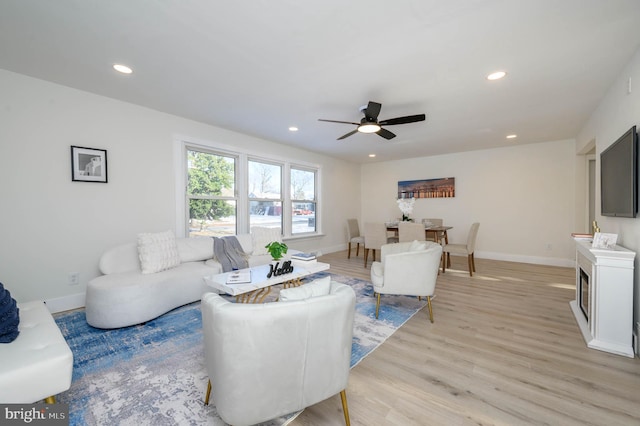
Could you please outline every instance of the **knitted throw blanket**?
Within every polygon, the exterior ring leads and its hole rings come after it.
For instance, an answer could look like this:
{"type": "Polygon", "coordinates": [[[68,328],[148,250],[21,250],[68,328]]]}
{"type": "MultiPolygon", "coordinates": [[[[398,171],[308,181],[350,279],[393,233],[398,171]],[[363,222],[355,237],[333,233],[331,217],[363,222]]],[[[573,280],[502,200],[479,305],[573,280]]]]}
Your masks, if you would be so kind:
{"type": "Polygon", "coordinates": [[[236,269],[248,268],[248,262],[245,254],[240,244],[235,236],[226,236],[221,238],[213,237],[214,251],[214,257],[222,266],[223,272],[227,272],[236,269]]]}
{"type": "Polygon", "coordinates": [[[18,327],[19,323],[19,310],[17,307],[16,301],[12,298],[8,290],[5,289],[2,283],[0,283],[0,343],[9,343],[16,339],[19,333],[18,327]]]}

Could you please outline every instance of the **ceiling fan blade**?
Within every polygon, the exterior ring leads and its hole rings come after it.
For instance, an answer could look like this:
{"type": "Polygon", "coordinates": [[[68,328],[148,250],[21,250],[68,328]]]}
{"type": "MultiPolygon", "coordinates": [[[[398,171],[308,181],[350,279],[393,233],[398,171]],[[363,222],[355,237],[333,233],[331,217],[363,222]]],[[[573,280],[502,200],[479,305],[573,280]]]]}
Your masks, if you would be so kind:
{"type": "Polygon", "coordinates": [[[318,121],[328,122],[345,124],[360,125],[360,123],[343,121],[333,120],[322,119],[318,119],[318,121]]]}
{"type": "Polygon", "coordinates": [[[392,125],[405,124],[422,121],[426,119],[426,114],[417,114],[419,115],[414,115],[395,118],[384,120],[382,120],[378,123],[381,125],[392,125]]]}
{"type": "Polygon", "coordinates": [[[392,139],[393,138],[397,136],[393,133],[383,128],[382,128],[377,132],[376,132],[378,135],[388,140],[392,139]]]}
{"type": "Polygon", "coordinates": [[[369,100],[368,105],[364,111],[365,117],[368,121],[376,121],[380,112],[381,108],[381,105],[382,104],[370,101],[369,100]]]}
{"type": "Polygon", "coordinates": [[[358,130],[356,129],[338,138],[337,140],[341,140],[346,138],[358,132],[358,130]]]}

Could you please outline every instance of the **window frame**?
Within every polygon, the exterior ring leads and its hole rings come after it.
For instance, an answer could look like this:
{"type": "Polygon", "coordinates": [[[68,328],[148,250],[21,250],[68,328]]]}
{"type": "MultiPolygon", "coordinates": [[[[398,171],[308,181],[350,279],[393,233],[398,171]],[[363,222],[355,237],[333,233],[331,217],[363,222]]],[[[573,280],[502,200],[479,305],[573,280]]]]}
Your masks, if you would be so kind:
{"type": "Polygon", "coordinates": [[[288,211],[291,218],[289,222],[293,228],[293,207],[294,203],[313,203],[315,206],[314,212],[315,224],[315,231],[307,232],[293,233],[292,227],[290,230],[291,235],[297,237],[299,236],[314,235],[319,233],[319,224],[318,220],[319,214],[318,190],[319,182],[318,169],[298,164],[299,163],[292,163],[288,165],[287,178],[288,176],[287,189],[289,192],[289,206],[288,211]],[[290,193],[291,189],[291,176],[294,170],[313,173],[314,177],[314,181],[313,185],[314,189],[314,199],[297,199],[293,198],[293,194],[290,193]]]}
{"type": "Polygon", "coordinates": [[[250,204],[252,201],[263,202],[279,202],[281,206],[281,222],[280,227],[284,236],[285,232],[285,227],[286,219],[284,213],[286,202],[284,183],[285,166],[284,163],[272,161],[268,161],[262,158],[254,156],[249,156],[247,159],[247,174],[246,178],[247,188],[246,192],[247,202],[247,209],[249,213],[247,217],[249,229],[251,227],[250,208],[250,204]],[[249,184],[249,174],[250,170],[249,163],[252,162],[279,167],[280,171],[279,182],[280,190],[280,194],[279,198],[272,198],[250,197],[249,184]]]}
{"type": "Polygon", "coordinates": [[[174,156],[176,215],[176,237],[189,237],[189,212],[187,194],[188,171],[187,160],[187,150],[198,150],[216,155],[222,155],[236,158],[235,194],[236,206],[236,234],[250,234],[249,202],[254,199],[248,198],[248,161],[256,161],[280,166],[282,171],[281,182],[282,212],[282,232],[284,240],[301,239],[322,236],[322,223],[320,214],[321,198],[322,167],[318,164],[309,163],[280,156],[276,157],[223,144],[178,135],[174,137],[174,156]],[[316,221],[315,232],[309,232],[292,234],[292,222],[291,173],[291,168],[299,170],[315,171],[315,185],[316,221]]]}

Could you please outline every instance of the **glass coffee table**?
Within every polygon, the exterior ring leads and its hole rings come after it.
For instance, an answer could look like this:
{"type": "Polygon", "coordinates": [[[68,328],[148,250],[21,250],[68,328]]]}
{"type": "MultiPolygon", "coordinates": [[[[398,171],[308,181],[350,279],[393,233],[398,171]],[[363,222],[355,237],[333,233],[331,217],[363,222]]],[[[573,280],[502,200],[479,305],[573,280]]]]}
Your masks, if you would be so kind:
{"type": "Polygon", "coordinates": [[[299,286],[302,282],[302,278],[329,269],[331,265],[321,262],[314,261],[309,263],[303,262],[292,262],[293,272],[282,274],[282,275],[267,277],[270,271],[270,264],[253,267],[236,271],[232,271],[203,277],[208,288],[218,293],[225,293],[236,297],[236,301],[240,303],[261,303],[271,291],[271,287],[277,284],[284,284],[284,288],[299,286]],[[232,275],[246,276],[248,271],[250,275],[250,282],[232,283],[232,275]]]}

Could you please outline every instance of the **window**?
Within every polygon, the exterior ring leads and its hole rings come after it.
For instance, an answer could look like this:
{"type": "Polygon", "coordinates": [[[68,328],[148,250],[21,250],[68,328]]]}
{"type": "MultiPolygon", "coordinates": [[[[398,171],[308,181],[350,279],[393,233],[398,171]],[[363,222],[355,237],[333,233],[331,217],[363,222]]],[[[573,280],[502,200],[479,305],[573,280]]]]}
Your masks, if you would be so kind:
{"type": "Polygon", "coordinates": [[[280,159],[264,158],[237,151],[233,148],[214,147],[205,144],[180,141],[176,148],[176,157],[179,161],[176,190],[178,219],[178,229],[184,229],[185,236],[220,236],[249,233],[252,226],[279,228],[284,238],[311,236],[319,232],[321,223],[317,222],[319,167],[305,164],[299,164],[280,159]]]}
{"type": "Polygon", "coordinates": [[[236,158],[213,153],[203,152],[187,148],[187,203],[189,215],[188,228],[188,236],[217,235],[236,235],[237,200],[235,195],[236,179],[236,158]]]}
{"type": "Polygon", "coordinates": [[[317,203],[315,194],[316,174],[314,170],[303,169],[292,166],[290,175],[292,212],[292,235],[312,232],[316,232],[316,207],[317,203]]]}
{"type": "Polygon", "coordinates": [[[248,160],[248,189],[249,211],[249,223],[250,227],[259,226],[282,229],[283,222],[282,207],[283,203],[282,190],[282,165],[270,164],[254,160],[248,160]]]}

